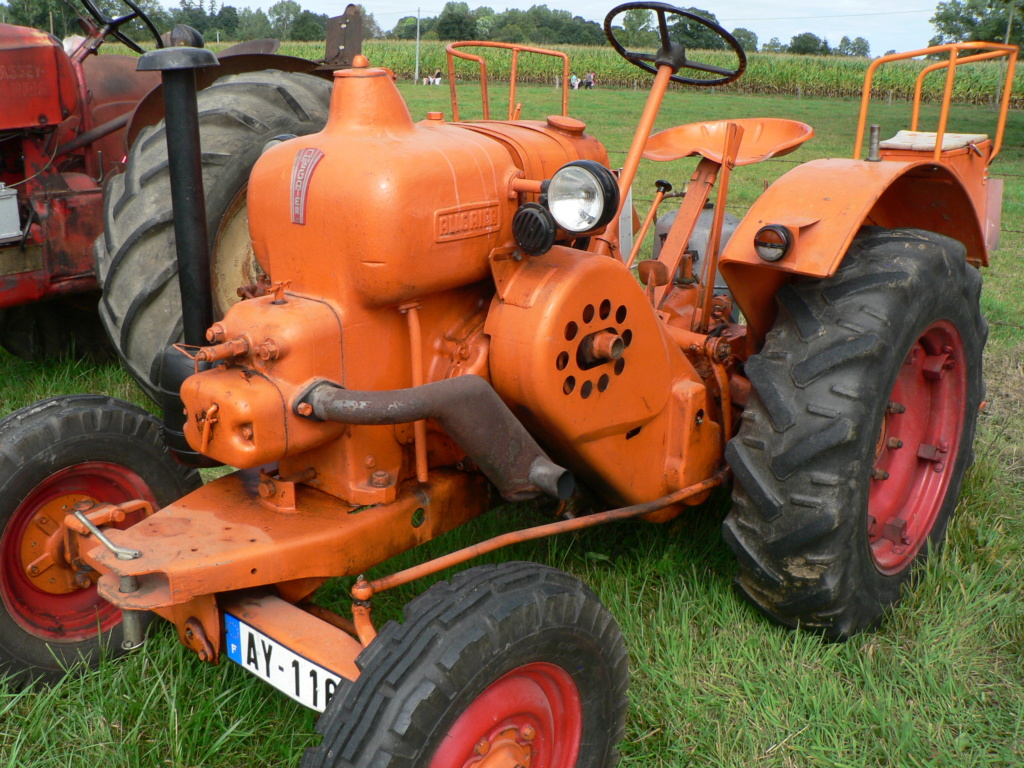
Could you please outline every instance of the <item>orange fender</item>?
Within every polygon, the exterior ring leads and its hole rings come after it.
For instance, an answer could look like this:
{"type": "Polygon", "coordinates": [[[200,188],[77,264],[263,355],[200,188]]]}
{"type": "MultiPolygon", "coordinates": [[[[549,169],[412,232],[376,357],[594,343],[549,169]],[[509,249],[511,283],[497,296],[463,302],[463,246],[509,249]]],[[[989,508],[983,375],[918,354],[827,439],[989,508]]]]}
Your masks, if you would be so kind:
{"type": "Polygon", "coordinates": [[[724,249],[720,263],[721,272],[755,336],[762,340],[774,322],[776,310],[774,298],[779,288],[797,275],[825,277],[833,275],[861,226],[919,228],[953,237],[965,245],[970,263],[988,266],[982,219],[961,179],[946,166],[930,162],[866,161],[847,159],[823,159],[802,164],[781,177],[754,203],[724,249]],[[754,248],[755,233],[768,223],[788,226],[796,240],[789,253],[776,263],[760,260],[754,248]]]}

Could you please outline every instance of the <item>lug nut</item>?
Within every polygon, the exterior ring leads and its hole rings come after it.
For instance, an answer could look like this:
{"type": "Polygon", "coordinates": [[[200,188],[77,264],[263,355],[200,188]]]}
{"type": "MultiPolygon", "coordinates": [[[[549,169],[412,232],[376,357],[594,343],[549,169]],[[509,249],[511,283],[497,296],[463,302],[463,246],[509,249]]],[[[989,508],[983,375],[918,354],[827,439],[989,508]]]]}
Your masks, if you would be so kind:
{"type": "Polygon", "coordinates": [[[890,475],[887,471],[876,469],[878,468],[872,468],[870,473],[872,478],[878,480],[884,480],[888,479],[890,475]]]}
{"type": "Polygon", "coordinates": [[[536,737],[536,732],[534,728],[529,725],[525,725],[522,729],[520,733],[523,740],[527,741],[531,741],[536,737]]]}
{"type": "Polygon", "coordinates": [[[889,438],[887,444],[890,449],[898,449],[902,448],[904,444],[902,440],[892,437],[894,438],[889,438]]]}
{"type": "Polygon", "coordinates": [[[76,572],[73,578],[75,585],[82,589],[85,589],[91,586],[92,581],[88,574],[80,572],[76,572]]]}
{"type": "Polygon", "coordinates": [[[486,739],[481,739],[474,748],[474,752],[479,755],[483,756],[488,752],[490,748],[490,742],[486,739]]]}
{"type": "Polygon", "coordinates": [[[906,409],[904,405],[892,401],[888,403],[887,410],[894,414],[900,414],[904,413],[906,409]]]}

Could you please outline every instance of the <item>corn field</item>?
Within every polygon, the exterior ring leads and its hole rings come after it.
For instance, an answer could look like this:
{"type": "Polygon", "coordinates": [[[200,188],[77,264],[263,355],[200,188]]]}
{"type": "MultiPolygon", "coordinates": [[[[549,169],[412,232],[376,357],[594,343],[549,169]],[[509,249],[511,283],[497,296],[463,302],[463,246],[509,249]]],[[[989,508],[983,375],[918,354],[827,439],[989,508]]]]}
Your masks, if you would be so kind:
{"type": "MultiPolygon", "coordinates": [[[[734,92],[770,95],[796,95],[831,98],[859,98],[869,60],[864,58],[763,53],[748,54],[747,71],[739,81],[720,88],[734,92]]],[[[610,46],[548,46],[553,50],[568,52],[572,69],[578,76],[595,71],[599,87],[647,88],[653,77],[623,60],[610,46]]],[[[994,102],[997,86],[1004,76],[1003,62],[972,63],[958,68],[953,102],[964,104],[985,104],[994,102]]],[[[872,98],[905,101],[912,98],[917,77],[926,62],[907,60],[886,64],[875,73],[872,98]]],[[[363,42],[363,52],[373,65],[391,69],[400,79],[411,79],[415,71],[415,42],[399,40],[368,40],[363,42]]],[[[562,71],[560,58],[522,54],[519,63],[520,82],[552,84],[562,71]]],[[[420,55],[420,76],[440,68],[448,78],[444,42],[422,41],[420,55]]],[[[489,49],[473,49],[487,60],[489,79],[508,81],[512,57],[508,51],[489,49]]],[[[324,54],[324,43],[288,41],[281,44],[280,54],[319,60],[324,54]]],[[[696,61],[728,68],[735,66],[735,56],[721,51],[699,51],[692,54],[696,61]]],[[[941,96],[945,73],[940,70],[929,75],[925,81],[923,95],[924,102],[937,101],[941,96]]],[[[1019,67],[1014,81],[1012,107],[1024,107],[1024,67],[1019,67]]],[[[475,81],[480,78],[475,63],[456,60],[456,70],[459,80],[475,81]]],[[[108,52],[128,52],[120,46],[104,46],[108,52]]],[[[215,51],[228,47],[230,42],[208,46],[215,51]]]]}
{"type": "MultiPolygon", "coordinates": [[[[756,53],[749,55],[747,71],[740,80],[723,88],[744,93],[801,95],[834,98],[855,98],[860,96],[868,59],[851,57],[756,53]]],[[[577,75],[592,71],[597,73],[599,85],[609,87],[646,87],[653,78],[624,60],[608,46],[550,46],[569,54],[571,67],[577,75]]],[[[980,62],[958,68],[954,98],[957,103],[987,103],[994,98],[997,83],[1003,78],[1002,62],[980,62]]],[[[905,100],[912,98],[917,75],[926,64],[918,61],[901,61],[885,65],[876,72],[873,93],[874,98],[905,100]]],[[[399,77],[412,77],[415,66],[415,43],[407,41],[371,40],[364,43],[363,50],[373,65],[391,68],[399,77]]],[[[561,72],[560,61],[553,57],[521,55],[519,64],[520,78],[524,82],[549,83],[561,72]]],[[[438,67],[447,72],[444,44],[432,41],[421,44],[421,73],[438,67]]],[[[497,80],[509,78],[511,56],[507,52],[476,49],[487,58],[489,75],[497,80]]],[[[700,51],[693,54],[695,60],[726,68],[735,66],[735,55],[719,51],[700,51]]],[[[945,72],[937,71],[925,78],[924,101],[936,100],[941,97],[945,72]]],[[[323,55],[315,43],[290,43],[282,46],[282,52],[312,56],[323,55]],[[293,46],[310,46],[310,52],[293,53],[293,46]]],[[[456,61],[458,77],[470,80],[477,79],[477,70],[471,62],[456,61]]],[[[1014,107],[1024,103],[1024,73],[1019,72],[1015,80],[1014,107]]]]}

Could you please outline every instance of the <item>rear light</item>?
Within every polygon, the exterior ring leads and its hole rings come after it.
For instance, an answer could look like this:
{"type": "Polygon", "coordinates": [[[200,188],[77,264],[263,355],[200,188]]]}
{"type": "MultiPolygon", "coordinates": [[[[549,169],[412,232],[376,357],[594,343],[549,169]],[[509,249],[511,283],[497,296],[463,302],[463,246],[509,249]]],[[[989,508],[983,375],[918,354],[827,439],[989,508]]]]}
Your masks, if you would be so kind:
{"type": "Polygon", "coordinates": [[[775,262],[783,258],[790,250],[793,240],[792,233],[783,225],[767,225],[758,230],[754,238],[754,247],[759,257],[764,261],[775,262]]]}

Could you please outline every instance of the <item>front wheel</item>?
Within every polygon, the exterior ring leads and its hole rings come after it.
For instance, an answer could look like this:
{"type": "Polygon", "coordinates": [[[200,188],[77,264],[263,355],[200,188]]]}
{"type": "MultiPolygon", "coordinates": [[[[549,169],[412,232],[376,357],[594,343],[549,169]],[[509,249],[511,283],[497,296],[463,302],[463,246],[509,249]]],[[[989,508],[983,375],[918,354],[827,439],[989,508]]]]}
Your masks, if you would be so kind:
{"type": "Polygon", "coordinates": [[[389,623],[356,660],[362,674],[354,683],[343,682],[316,727],[325,736],[322,746],[307,751],[302,768],[455,768],[520,765],[524,768],[612,768],[618,761],[616,745],[623,735],[626,708],[627,662],[622,636],[613,618],[588,588],[564,572],[529,562],[472,568],[432,587],[406,607],[404,624],[389,623]]]}
{"type": "MultiPolygon", "coordinates": [[[[201,485],[198,474],[177,464],[165,447],[159,422],[151,415],[133,405],[105,397],[88,395],[53,398],[22,409],[0,421],[0,675],[9,674],[17,684],[35,679],[54,681],[75,663],[96,664],[105,645],[113,656],[121,652],[121,613],[98,595],[95,584],[98,574],[89,569],[78,570],[65,560],[61,521],[79,501],[118,503],[142,498],[159,508],[201,485]]],[[[126,519],[120,528],[138,521],[138,514],[126,519]]]]}
{"type": "Polygon", "coordinates": [[[856,239],[837,274],[826,280],[805,280],[783,287],[778,294],[778,318],[763,347],[745,366],[754,391],[738,434],[725,451],[735,476],[734,505],[724,524],[724,535],[739,559],[738,590],[760,610],[785,625],[816,629],[837,640],[876,626],[886,609],[899,601],[901,587],[932,550],[942,543],[966,470],[973,460],[972,444],[983,391],[982,354],[988,330],[979,308],[981,275],[966,263],[965,247],[948,237],[917,230],[869,230],[856,239]]]}

